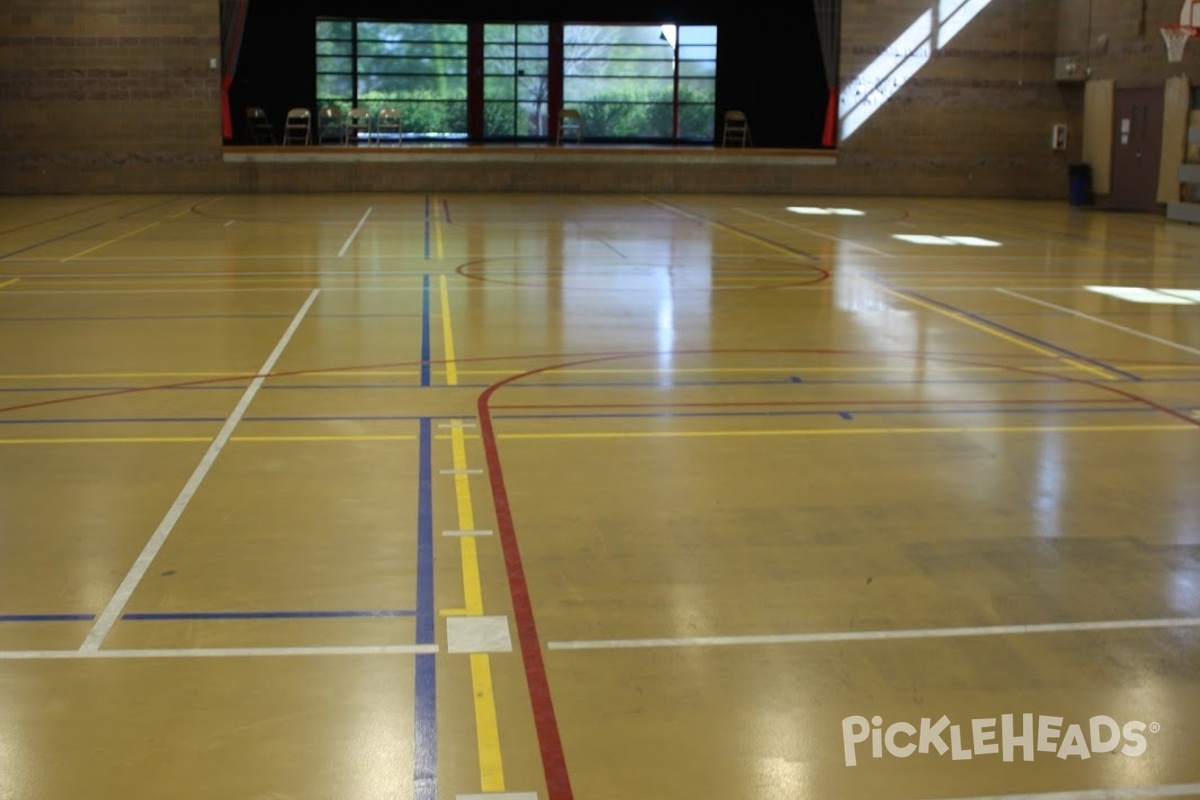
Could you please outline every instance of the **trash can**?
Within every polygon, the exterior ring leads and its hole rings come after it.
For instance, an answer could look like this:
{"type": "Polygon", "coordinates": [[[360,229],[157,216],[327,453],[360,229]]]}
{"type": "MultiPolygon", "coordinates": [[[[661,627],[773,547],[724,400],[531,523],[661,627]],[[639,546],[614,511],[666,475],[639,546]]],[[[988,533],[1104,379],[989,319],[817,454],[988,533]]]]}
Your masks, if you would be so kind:
{"type": "Polygon", "coordinates": [[[1080,206],[1089,205],[1092,201],[1092,186],[1090,165],[1086,163],[1069,164],[1068,174],[1069,182],[1069,203],[1073,206],[1080,206]]]}

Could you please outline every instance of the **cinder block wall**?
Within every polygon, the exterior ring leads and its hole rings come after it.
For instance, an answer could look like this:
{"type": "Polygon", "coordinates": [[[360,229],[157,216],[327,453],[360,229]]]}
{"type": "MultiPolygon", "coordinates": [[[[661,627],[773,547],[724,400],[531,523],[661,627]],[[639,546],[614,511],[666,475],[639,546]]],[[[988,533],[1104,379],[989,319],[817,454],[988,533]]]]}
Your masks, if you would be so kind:
{"type": "Polygon", "coordinates": [[[208,66],[220,53],[218,0],[6,0],[0,10],[0,187],[7,192],[130,192],[222,188],[231,185],[220,162],[219,71],[208,66]]]}
{"type": "Polygon", "coordinates": [[[964,0],[962,13],[979,12],[948,41],[943,41],[954,22],[937,16],[956,4],[945,0],[845,0],[842,8],[841,84],[892,95],[839,146],[838,165],[779,169],[756,164],[614,169],[609,165],[532,169],[526,165],[466,164],[453,170],[430,164],[234,164],[222,162],[219,72],[208,65],[220,52],[219,2],[210,0],[7,0],[0,9],[0,187],[4,193],[297,191],[322,189],[438,191],[494,189],[626,191],[915,194],[954,196],[1064,197],[1068,162],[1078,158],[1079,136],[1073,136],[1066,153],[1049,149],[1051,126],[1062,121],[1078,132],[1084,87],[1054,81],[1054,56],[1069,53],[1085,56],[1091,74],[1137,85],[1153,85],[1196,64],[1200,46],[1193,45],[1183,65],[1168,65],[1157,25],[1178,17],[1178,0],[1146,0],[1113,0],[964,0]],[[912,71],[906,80],[854,83],[873,62],[912,71]],[[904,32],[919,33],[906,45],[904,32]]]}
{"type": "Polygon", "coordinates": [[[1050,149],[1052,125],[1079,121],[1083,90],[1058,84],[1053,77],[1059,4],[1029,0],[952,3],[918,0],[854,0],[843,13],[841,69],[850,104],[876,93],[895,93],[841,145],[840,158],[844,171],[855,174],[856,182],[877,192],[887,188],[881,181],[895,181],[901,187],[938,195],[1055,196],[1065,189],[1066,168],[1078,144],[1062,153],[1050,149]],[[858,78],[879,61],[896,70],[882,84],[858,78]],[[964,26],[965,16],[978,8],[978,13],[964,26]],[[906,82],[903,77],[906,68],[914,70],[906,82]],[[942,14],[957,7],[958,16],[942,14]]]}

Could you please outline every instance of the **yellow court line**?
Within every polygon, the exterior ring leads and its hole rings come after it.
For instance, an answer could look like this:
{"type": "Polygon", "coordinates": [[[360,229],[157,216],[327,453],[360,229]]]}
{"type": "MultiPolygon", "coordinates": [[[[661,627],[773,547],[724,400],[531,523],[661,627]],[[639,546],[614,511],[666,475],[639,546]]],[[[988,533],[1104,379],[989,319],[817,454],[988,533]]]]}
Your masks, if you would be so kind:
{"type": "MultiPolygon", "coordinates": [[[[475,525],[469,480],[465,446],[465,436],[461,428],[455,427],[451,433],[451,439],[453,456],[455,491],[459,528],[464,531],[471,531],[475,529],[475,525]]],[[[465,613],[469,615],[481,615],[483,611],[482,593],[475,537],[470,535],[460,537],[465,613]]]]}
{"type": "Polygon", "coordinates": [[[486,653],[471,653],[470,662],[479,745],[479,764],[481,776],[481,790],[486,793],[505,791],[505,781],[498,732],[498,724],[490,666],[490,656],[486,653]]]}
{"type": "Polygon", "coordinates": [[[60,263],[64,263],[78,258],[121,240],[128,238],[150,229],[159,225],[160,223],[156,221],[135,230],[100,243],[75,254],[62,259],[60,263]]]}
{"type": "Polygon", "coordinates": [[[455,353],[446,277],[439,275],[439,289],[443,337],[445,379],[448,385],[455,386],[458,382],[458,376],[455,353]]]}
{"type": "Polygon", "coordinates": [[[6,281],[0,283],[0,289],[6,288],[20,281],[20,278],[13,278],[6,281]]]}
{"type": "MultiPolygon", "coordinates": [[[[208,443],[214,440],[211,436],[115,437],[88,437],[18,438],[0,439],[0,445],[104,444],[163,444],[186,443],[208,443]]],[[[413,441],[417,438],[412,435],[336,435],[324,436],[316,435],[308,436],[304,435],[256,436],[237,435],[230,437],[230,442],[255,443],[357,442],[380,442],[413,441]]]]}
{"type": "Polygon", "coordinates": [[[237,435],[230,437],[230,442],[269,443],[337,442],[381,442],[414,441],[417,437],[406,434],[383,434],[373,435],[369,434],[353,435],[269,435],[265,436],[237,435]]]}
{"type": "MultiPolygon", "coordinates": [[[[685,374],[742,373],[751,374],[774,373],[793,374],[797,373],[834,372],[864,373],[887,372],[916,373],[935,370],[939,372],[968,372],[1011,371],[1002,366],[966,366],[942,365],[936,362],[930,365],[918,364],[910,366],[805,366],[797,365],[758,367],[670,367],[665,369],[658,367],[636,368],[590,368],[567,366],[546,370],[545,374],[599,374],[612,375],[629,374],[633,375],[652,374],[685,374]]],[[[462,369],[459,374],[480,376],[499,375],[509,376],[513,374],[513,369],[476,370],[462,369]]],[[[658,354],[650,353],[645,357],[653,357],[658,354]]]]}
{"type": "Polygon", "coordinates": [[[1083,432],[1136,432],[1161,431],[1200,430],[1200,426],[1163,424],[1159,425],[1006,426],[976,427],[877,428],[752,430],[742,431],[729,430],[723,431],[593,432],[558,433],[516,433],[498,434],[497,439],[510,440],[566,439],[681,438],[824,436],[935,434],[1083,432]]]}
{"type": "MultiPolygon", "coordinates": [[[[489,655],[485,653],[472,653],[470,658],[482,792],[499,792],[505,789],[503,765],[489,655]]],[[[451,434],[453,466],[455,470],[455,488],[459,528],[464,531],[473,531],[475,526],[467,465],[465,439],[460,420],[453,420],[451,434]]],[[[476,616],[483,614],[483,599],[476,541],[473,535],[460,536],[461,563],[463,582],[464,607],[461,611],[463,615],[476,616]]]]}
{"type": "MultiPolygon", "coordinates": [[[[273,276],[267,275],[245,276],[230,275],[161,277],[131,275],[127,277],[109,278],[43,278],[38,284],[47,288],[53,288],[110,286],[114,287],[151,285],[156,287],[226,285],[235,280],[239,285],[293,283],[302,288],[319,282],[323,286],[338,282],[352,284],[365,283],[352,277],[315,275],[311,276],[273,276]]],[[[385,276],[369,276],[371,282],[387,282],[395,279],[385,276]]],[[[65,262],[89,252],[84,252],[61,260],[65,262]]]]}
{"type": "Polygon", "coordinates": [[[965,313],[949,310],[915,297],[889,288],[857,275],[852,275],[857,279],[868,283],[884,293],[904,300],[927,310],[935,312],[966,325],[1037,353],[1046,357],[1058,360],[1065,364],[1107,380],[1119,379],[1123,377],[1115,373],[1053,351],[974,320],[965,313]]]}
{"type": "MultiPolygon", "coordinates": [[[[228,372],[157,372],[155,373],[47,373],[25,374],[0,374],[0,380],[67,380],[90,379],[143,379],[188,378],[197,379],[222,378],[231,383],[253,379],[260,376],[249,373],[232,375],[228,372]]],[[[414,376],[419,374],[419,370],[362,370],[351,368],[332,368],[304,370],[298,373],[288,373],[270,376],[277,380],[286,379],[301,379],[307,377],[345,374],[349,376],[392,377],[414,376]]],[[[511,374],[510,370],[503,374],[511,374]]]]}
{"type": "MultiPolygon", "coordinates": [[[[641,432],[632,431],[553,433],[517,433],[499,434],[496,438],[506,440],[625,439],[672,438],[708,438],[808,436],[893,435],[965,433],[1041,433],[1048,432],[1107,433],[1199,430],[1200,425],[1165,425],[1019,426],[899,428],[762,430],[740,431],[675,431],[641,432]]],[[[0,445],[129,444],[207,443],[212,441],[212,436],[179,436],[175,437],[99,437],[15,438],[0,439],[0,445]]],[[[348,436],[233,436],[230,442],[275,443],[390,441],[413,441],[415,437],[408,435],[348,436]]],[[[472,587],[478,586],[478,566],[476,560],[472,566],[463,565],[464,581],[472,580],[472,587]]],[[[474,537],[464,536],[460,542],[464,556],[476,557],[474,537]]],[[[478,604],[469,602],[466,609],[442,612],[446,614],[480,614],[481,599],[478,604]]],[[[473,530],[473,517],[469,516],[461,522],[463,530],[473,530]]],[[[455,475],[456,484],[466,481],[467,475],[455,475]]],[[[467,439],[461,432],[455,432],[450,438],[460,437],[467,439]]],[[[474,590],[469,587],[464,587],[465,594],[474,590]]],[[[443,434],[436,439],[448,438],[443,434]]]]}
{"type": "Polygon", "coordinates": [[[197,210],[223,199],[223,195],[217,195],[194,205],[190,210],[197,210]]]}
{"type": "Polygon", "coordinates": [[[161,444],[184,443],[210,443],[214,437],[185,436],[181,437],[72,437],[50,438],[16,438],[0,439],[0,445],[54,445],[77,444],[161,444]]]}

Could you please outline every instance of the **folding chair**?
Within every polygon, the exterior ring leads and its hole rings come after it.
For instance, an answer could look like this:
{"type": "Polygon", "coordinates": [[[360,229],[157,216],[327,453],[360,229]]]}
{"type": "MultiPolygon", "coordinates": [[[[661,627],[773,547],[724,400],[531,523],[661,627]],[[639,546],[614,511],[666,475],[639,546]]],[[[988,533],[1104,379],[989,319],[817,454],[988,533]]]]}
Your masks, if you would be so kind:
{"type": "Polygon", "coordinates": [[[565,108],[560,111],[557,135],[557,144],[562,145],[565,139],[572,138],[577,143],[581,143],[582,139],[582,125],[580,113],[577,109],[567,109],[565,108]]]}
{"type": "Polygon", "coordinates": [[[246,110],[247,130],[252,144],[276,144],[274,132],[265,110],[260,107],[248,107],[246,110]]]}
{"type": "Polygon", "coordinates": [[[369,144],[372,138],[373,130],[371,113],[368,109],[355,107],[349,111],[345,129],[345,143],[356,145],[365,140],[369,144]]]}
{"type": "Polygon", "coordinates": [[[738,110],[727,110],[724,116],[724,124],[722,140],[722,147],[734,146],[745,147],[751,144],[748,121],[745,112],[738,110]]]}
{"type": "Polygon", "coordinates": [[[383,144],[385,140],[390,142],[394,138],[396,145],[402,144],[402,115],[398,109],[391,107],[379,109],[376,115],[375,126],[375,140],[377,144],[383,144]]]}
{"type": "Polygon", "coordinates": [[[292,108],[287,113],[284,130],[283,145],[296,144],[310,145],[312,136],[311,125],[311,112],[306,108],[292,108]]]}

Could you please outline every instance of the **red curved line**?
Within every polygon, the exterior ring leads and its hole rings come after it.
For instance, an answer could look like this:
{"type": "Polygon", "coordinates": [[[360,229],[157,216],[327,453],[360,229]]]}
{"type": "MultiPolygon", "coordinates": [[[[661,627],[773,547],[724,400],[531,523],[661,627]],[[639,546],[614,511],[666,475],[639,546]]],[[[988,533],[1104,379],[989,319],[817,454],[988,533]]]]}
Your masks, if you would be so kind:
{"type": "MultiPolygon", "coordinates": [[[[498,390],[520,380],[537,374],[600,362],[659,355],[653,351],[599,355],[568,362],[547,365],[511,375],[488,386],[477,398],[477,414],[497,519],[498,535],[504,556],[519,643],[523,660],[547,786],[549,800],[572,800],[573,794],[542,652],[542,648],[514,524],[491,414],[491,399],[498,390]]],[[[1096,387],[1164,412],[1199,427],[1200,422],[1148,399],[1090,380],[1052,375],[1065,381],[1096,387]]],[[[777,350],[768,352],[785,353],[829,354],[840,351],[818,350],[777,350]]],[[[988,365],[1046,377],[1046,373],[1019,367],[1000,365],[988,365]]],[[[706,354],[762,351],[698,350],[675,353],[706,354]]],[[[968,363],[957,359],[933,357],[929,360],[968,363]]],[[[931,358],[924,353],[914,357],[931,358]]]]}
{"type": "MultiPolygon", "coordinates": [[[[826,268],[813,264],[798,263],[789,265],[795,271],[805,271],[816,274],[805,280],[794,280],[778,284],[762,284],[740,287],[730,287],[722,290],[739,291],[750,291],[773,290],[802,286],[807,286],[821,283],[831,278],[831,272],[826,268]]],[[[541,283],[502,279],[469,271],[471,267],[491,262],[499,259],[478,259],[462,263],[455,268],[455,273],[466,279],[482,283],[496,283],[512,286],[546,286],[545,282],[541,283]]],[[[607,287],[593,287],[598,290],[605,290],[607,287]]],[[[538,274],[527,271],[521,274],[538,274]]],[[[544,269],[540,274],[548,274],[544,269]]],[[[712,290],[706,287],[705,291],[712,290]]],[[[729,272],[736,274],[735,270],[729,272]]]]}
{"type": "MultiPolygon", "coordinates": [[[[1027,353],[960,353],[952,352],[935,355],[918,352],[827,348],[792,349],[782,348],[734,348],[668,351],[672,356],[734,354],[747,355],[825,355],[922,359],[937,363],[995,368],[1092,387],[1121,396],[1199,426],[1200,421],[1143,397],[1108,384],[1011,364],[980,362],[981,358],[1012,361],[1031,360],[1044,357],[1027,353]]],[[[362,365],[320,367],[263,373],[246,373],[109,390],[59,397],[0,407],[0,414],[27,409],[137,393],[252,380],[339,373],[445,364],[446,360],[414,360],[362,365]]],[[[573,359],[515,374],[495,387],[539,373],[605,361],[666,355],[667,351],[601,351],[581,356],[571,353],[513,354],[455,359],[454,364],[481,363],[542,359],[573,359]]]]}

